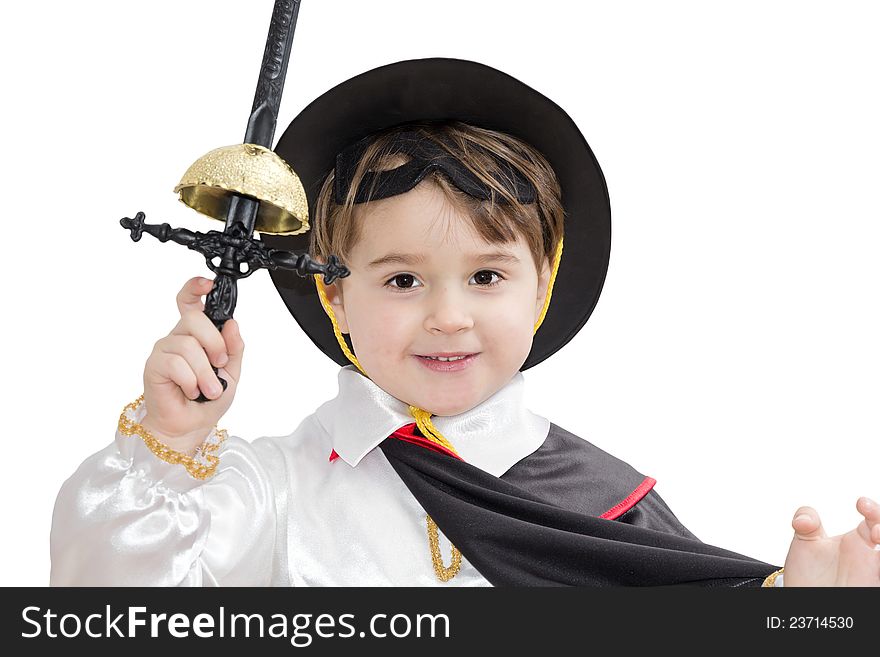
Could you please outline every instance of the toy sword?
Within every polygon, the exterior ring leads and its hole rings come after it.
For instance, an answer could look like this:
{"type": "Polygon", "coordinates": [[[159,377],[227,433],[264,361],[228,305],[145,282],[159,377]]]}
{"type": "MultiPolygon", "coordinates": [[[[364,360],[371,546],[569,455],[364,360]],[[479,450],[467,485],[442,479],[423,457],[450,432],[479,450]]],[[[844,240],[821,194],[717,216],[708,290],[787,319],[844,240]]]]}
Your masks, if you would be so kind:
{"type": "MultiPolygon", "coordinates": [[[[314,274],[323,274],[325,284],[330,284],[338,277],[347,277],[350,272],[334,255],[329,256],[325,264],[314,261],[308,255],[270,248],[252,236],[254,232],[282,235],[296,235],[308,231],[308,204],[305,192],[297,174],[271,149],[283,89],[300,0],[276,0],[274,7],[254,100],[243,143],[213,150],[195,162],[174,189],[183,203],[205,215],[226,222],[224,231],[195,232],[180,228],[171,228],[169,224],[146,224],[144,212],[121,219],[120,224],[130,231],[132,240],[138,242],[145,232],[164,242],[170,240],[202,254],[209,269],[216,274],[213,288],[207,296],[204,311],[219,331],[233,315],[237,300],[237,279],[249,276],[258,269],[290,269],[304,277],[314,274]]],[[[210,401],[201,393],[195,401],[210,401]]],[[[224,391],[228,383],[220,378],[224,391]]]]}

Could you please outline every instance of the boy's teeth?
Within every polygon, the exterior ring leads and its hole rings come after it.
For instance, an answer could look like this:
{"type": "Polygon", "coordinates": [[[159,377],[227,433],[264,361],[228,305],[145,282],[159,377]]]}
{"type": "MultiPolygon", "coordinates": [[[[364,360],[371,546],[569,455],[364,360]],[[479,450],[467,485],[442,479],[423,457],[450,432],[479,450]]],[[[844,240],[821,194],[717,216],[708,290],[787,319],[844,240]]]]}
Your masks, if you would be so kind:
{"type": "Polygon", "coordinates": [[[434,360],[447,361],[461,360],[462,359],[466,357],[467,356],[447,357],[441,357],[423,356],[426,358],[434,360]]]}

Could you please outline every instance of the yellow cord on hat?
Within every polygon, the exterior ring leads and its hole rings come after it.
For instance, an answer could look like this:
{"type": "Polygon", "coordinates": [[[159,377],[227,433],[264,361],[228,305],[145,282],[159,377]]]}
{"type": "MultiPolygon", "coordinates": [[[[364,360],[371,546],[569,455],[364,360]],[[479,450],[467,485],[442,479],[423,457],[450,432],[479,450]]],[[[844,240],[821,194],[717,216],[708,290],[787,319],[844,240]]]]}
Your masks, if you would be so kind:
{"type": "Polygon", "coordinates": [[[543,321],[548,310],[552,294],[553,287],[555,282],[562,254],[563,246],[563,239],[561,236],[554,256],[554,260],[551,271],[547,292],[542,310],[538,319],[535,325],[533,333],[536,333],[543,321]]]}
{"type": "Polygon", "coordinates": [[[321,279],[322,274],[313,274],[321,304],[331,321],[334,334],[343,352],[350,361],[366,376],[367,376],[363,369],[360,365],[358,360],[348,347],[339,328],[335,314],[329,302],[323,282],[321,279]]]}
{"type": "MultiPolygon", "coordinates": [[[[353,352],[348,347],[339,328],[337,320],[327,297],[321,274],[313,274],[319,298],[323,308],[330,319],[336,339],[345,356],[366,376],[367,376],[353,352]]],[[[419,429],[426,438],[457,454],[453,446],[437,429],[430,420],[432,413],[414,406],[409,406],[410,413],[414,418],[419,429]]],[[[563,250],[563,239],[560,238],[555,254],[548,286],[547,292],[542,310],[534,328],[535,334],[542,323],[547,313],[563,250]]]]}
{"type": "Polygon", "coordinates": [[[409,406],[410,414],[416,419],[416,424],[424,437],[444,447],[453,453],[457,454],[453,446],[449,442],[436,428],[430,420],[431,413],[427,411],[414,406],[409,406]]]}

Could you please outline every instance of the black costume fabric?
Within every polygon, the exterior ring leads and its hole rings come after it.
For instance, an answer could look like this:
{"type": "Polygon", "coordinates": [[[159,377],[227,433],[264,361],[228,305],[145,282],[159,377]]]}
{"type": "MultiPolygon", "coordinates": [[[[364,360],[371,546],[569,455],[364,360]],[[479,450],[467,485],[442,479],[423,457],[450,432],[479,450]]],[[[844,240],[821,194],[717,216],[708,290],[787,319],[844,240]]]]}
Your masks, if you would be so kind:
{"type": "Polygon", "coordinates": [[[499,478],[461,460],[394,438],[385,439],[379,446],[405,484],[443,533],[493,586],[647,586],[670,585],[729,586],[760,586],[765,578],[780,567],[701,542],[681,524],[662,499],[652,490],[615,521],[598,517],[636,489],[646,478],[627,464],[552,423],[546,441],[536,452],[521,460],[499,478]]]}

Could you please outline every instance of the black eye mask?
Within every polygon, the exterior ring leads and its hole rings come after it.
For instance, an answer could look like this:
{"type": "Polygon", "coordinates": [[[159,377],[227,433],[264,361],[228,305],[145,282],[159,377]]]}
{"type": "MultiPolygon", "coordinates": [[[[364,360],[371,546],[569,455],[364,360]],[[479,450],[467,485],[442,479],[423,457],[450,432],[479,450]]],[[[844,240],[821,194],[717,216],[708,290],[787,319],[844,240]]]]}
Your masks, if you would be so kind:
{"type": "MultiPolygon", "coordinates": [[[[446,174],[455,186],[463,192],[479,200],[491,200],[492,190],[436,142],[415,131],[399,132],[390,145],[390,153],[402,153],[411,157],[410,161],[394,169],[378,172],[365,172],[353,201],[357,203],[380,199],[404,193],[412,189],[432,171],[439,170],[446,174]],[[373,192],[369,194],[371,186],[375,184],[373,192]]],[[[368,136],[337,154],[334,176],[335,200],[337,204],[344,204],[357,164],[374,137],[368,136]]],[[[520,202],[526,204],[536,202],[536,191],[525,176],[508,163],[495,158],[502,173],[492,173],[495,180],[520,202]]],[[[505,197],[495,194],[498,203],[506,203],[505,197]]],[[[488,154],[486,150],[474,143],[474,148],[488,154]]]]}

